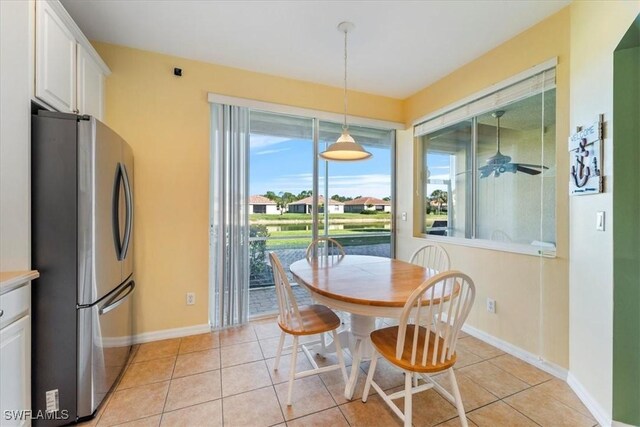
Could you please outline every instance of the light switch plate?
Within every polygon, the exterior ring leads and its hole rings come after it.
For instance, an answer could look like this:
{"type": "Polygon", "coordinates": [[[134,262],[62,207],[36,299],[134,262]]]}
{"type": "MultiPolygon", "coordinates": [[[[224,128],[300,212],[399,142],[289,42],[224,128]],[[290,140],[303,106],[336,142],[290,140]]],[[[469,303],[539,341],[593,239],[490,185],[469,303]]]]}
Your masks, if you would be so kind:
{"type": "Polygon", "coordinates": [[[402,221],[407,221],[407,214],[406,212],[402,212],[401,217],[402,221]]]}
{"type": "Polygon", "coordinates": [[[603,211],[598,211],[596,214],[596,230],[599,231],[605,231],[605,212],[603,211]]]}

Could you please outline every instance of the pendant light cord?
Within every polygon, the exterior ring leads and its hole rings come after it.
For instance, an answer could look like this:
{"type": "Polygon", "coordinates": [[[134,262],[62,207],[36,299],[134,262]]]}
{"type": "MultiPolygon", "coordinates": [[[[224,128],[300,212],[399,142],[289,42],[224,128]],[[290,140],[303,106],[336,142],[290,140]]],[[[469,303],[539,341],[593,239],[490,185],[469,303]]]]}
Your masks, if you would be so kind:
{"type": "Polygon", "coordinates": [[[344,32],[344,95],[344,120],[342,128],[345,133],[348,129],[347,120],[347,35],[348,31],[346,29],[344,32]]]}

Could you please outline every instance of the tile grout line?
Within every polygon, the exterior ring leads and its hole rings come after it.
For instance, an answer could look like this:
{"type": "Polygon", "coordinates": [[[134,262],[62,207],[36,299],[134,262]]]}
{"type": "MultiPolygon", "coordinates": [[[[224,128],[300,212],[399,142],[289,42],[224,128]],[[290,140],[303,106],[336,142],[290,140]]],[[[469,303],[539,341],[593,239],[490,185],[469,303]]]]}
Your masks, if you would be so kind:
{"type": "Polygon", "coordinates": [[[137,347],[133,355],[130,354],[125,365],[125,370],[121,374],[114,385],[113,390],[109,394],[109,396],[106,402],[104,402],[104,408],[102,408],[101,413],[96,417],[95,422],[95,426],[98,427],[100,422],[110,403],[117,391],[119,391],[118,388],[123,379],[126,372],[130,367],[133,363],[133,361],[137,355],[137,350],[138,352],[139,347],[137,347]]]}
{"type": "Polygon", "coordinates": [[[179,354],[179,350],[182,343],[182,338],[180,338],[180,340],[178,344],[178,352],[176,355],[176,359],[175,359],[172,371],[164,401],[163,407],[161,413],[161,419],[160,424],[162,421],[162,419],[165,411],[169,393],[171,389],[171,387],[173,380],[173,376],[175,372],[175,368],[177,364],[177,354],[179,354]]]}
{"type": "MultiPolygon", "coordinates": [[[[530,417],[526,414],[521,411],[517,408],[516,408],[512,405],[511,405],[506,401],[502,399],[501,398],[501,402],[502,402],[511,408],[518,413],[519,413],[526,418],[530,420],[535,424],[542,427],[542,425],[537,422],[530,417]]],[[[511,396],[506,396],[509,397],[510,397],[514,395],[513,393],[511,396]]]]}
{"type": "Polygon", "coordinates": [[[341,405],[337,405],[338,409],[349,426],[351,427],[351,424],[349,420],[344,413],[341,407],[341,405]]]}
{"type": "Polygon", "coordinates": [[[221,403],[220,402],[221,412],[221,421],[223,427],[225,423],[224,412],[224,401],[223,392],[222,371],[222,362],[221,347],[218,348],[218,353],[220,364],[220,391],[221,399],[220,397],[221,403]]]}
{"type": "MultiPolygon", "coordinates": [[[[577,410],[573,408],[556,398],[552,395],[544,392],[541,392],[556,402],[566,408],[565,411],[567,412],[572,411],[583,417],[588,418],[593,421],[598,422],[592,416],[588,416],[577,410]],[[567,408],[570,411],[566,411],[567,408]]],[[[512,397],[520,393],[531,390],[539,385],[545,382],[529,387],[529,388],[516,393],[514,393],[504,398],[505,399],[512,397]]],[[[505,401],[504,403],[508,405],[517,411],[530,418],[525,414],[514,406],[505,401]]]]}
{"type": "MultiPolygon", "coordinates": [[[[282,405],[280,401],[279,397],[275,388],[275,384],[272,382],[271,386],[275,395],[278,406],[279,407],[283,422],[286,424],[287,422],[282,405]]],[[[278,424],[273,424],[275,425],[280,424],[282,423],[276,423],[278,424]]]]}

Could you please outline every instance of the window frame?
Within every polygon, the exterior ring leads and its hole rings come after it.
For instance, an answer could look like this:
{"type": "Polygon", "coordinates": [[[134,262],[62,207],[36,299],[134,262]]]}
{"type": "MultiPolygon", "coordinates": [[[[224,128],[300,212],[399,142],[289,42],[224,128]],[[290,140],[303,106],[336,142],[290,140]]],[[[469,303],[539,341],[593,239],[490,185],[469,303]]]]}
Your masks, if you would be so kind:
{"type": "MultiPolygon", "coordinates": [[[[439,243],[507,252],[551,258],[556,258],[557,246],[547,248],[528,244],[495,241],[476,237],[478,182],[478,174],[472,174],[471,190],[471,237],[463,237],[445,236],[426,233],[424,227],[425,198],[424,183],[426,179],[425,174],[424,160],[426,154],[422,140],[423,136],[436,130],[467,120],[472,119],[472,139],[471,150],[473,171],[477,169],[477,146],[478,142],[477,127],[477,116],[487,111],[477,111],[449,122],[427,132],[422,129],[426,123],[478,101],[504,89],[535,76],[547,70],[555,68],[557,73],[557,57],[545,62],[505,80],[482,90],[472,95],[436,111],[413,122],[413,151],[414,155],[413,192],[413,236],[439,243]]],[[[491,109],[496,109],[503,105],[507,105],[511,101],[506,101],[500,105],[492,105],[491,109]]],[[[557,214],[556,216],[556,244],[557,242],[557,214]]],[[[557,196],[554,208],[557,213],[557,196]]],[[[556,141],[556,155],[559,141],[556,141]]],[[[556,86],[542,91],[558,88],[556,86]]],[[[557,122],[557,108],[556,110],[556,124],[557,122]]]]}

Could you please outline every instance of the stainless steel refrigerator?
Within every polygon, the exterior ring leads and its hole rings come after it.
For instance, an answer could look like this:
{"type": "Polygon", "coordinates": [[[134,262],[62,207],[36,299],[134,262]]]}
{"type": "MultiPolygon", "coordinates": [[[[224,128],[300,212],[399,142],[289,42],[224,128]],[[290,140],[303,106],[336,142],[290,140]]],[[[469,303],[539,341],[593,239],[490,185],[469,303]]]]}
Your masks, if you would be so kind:
{"type": "Polygon", "coordinates": [[[92,416],[126,366],[132,343],[132,298],[135,290],[133,256],[133,156],[130,146],[111,129],[93,117],[42,111],[32,115],[32,263],[41,275],[32,285],[32,409],[39,419],[34,419],[34,425],[60,425],[92,416]]]}

